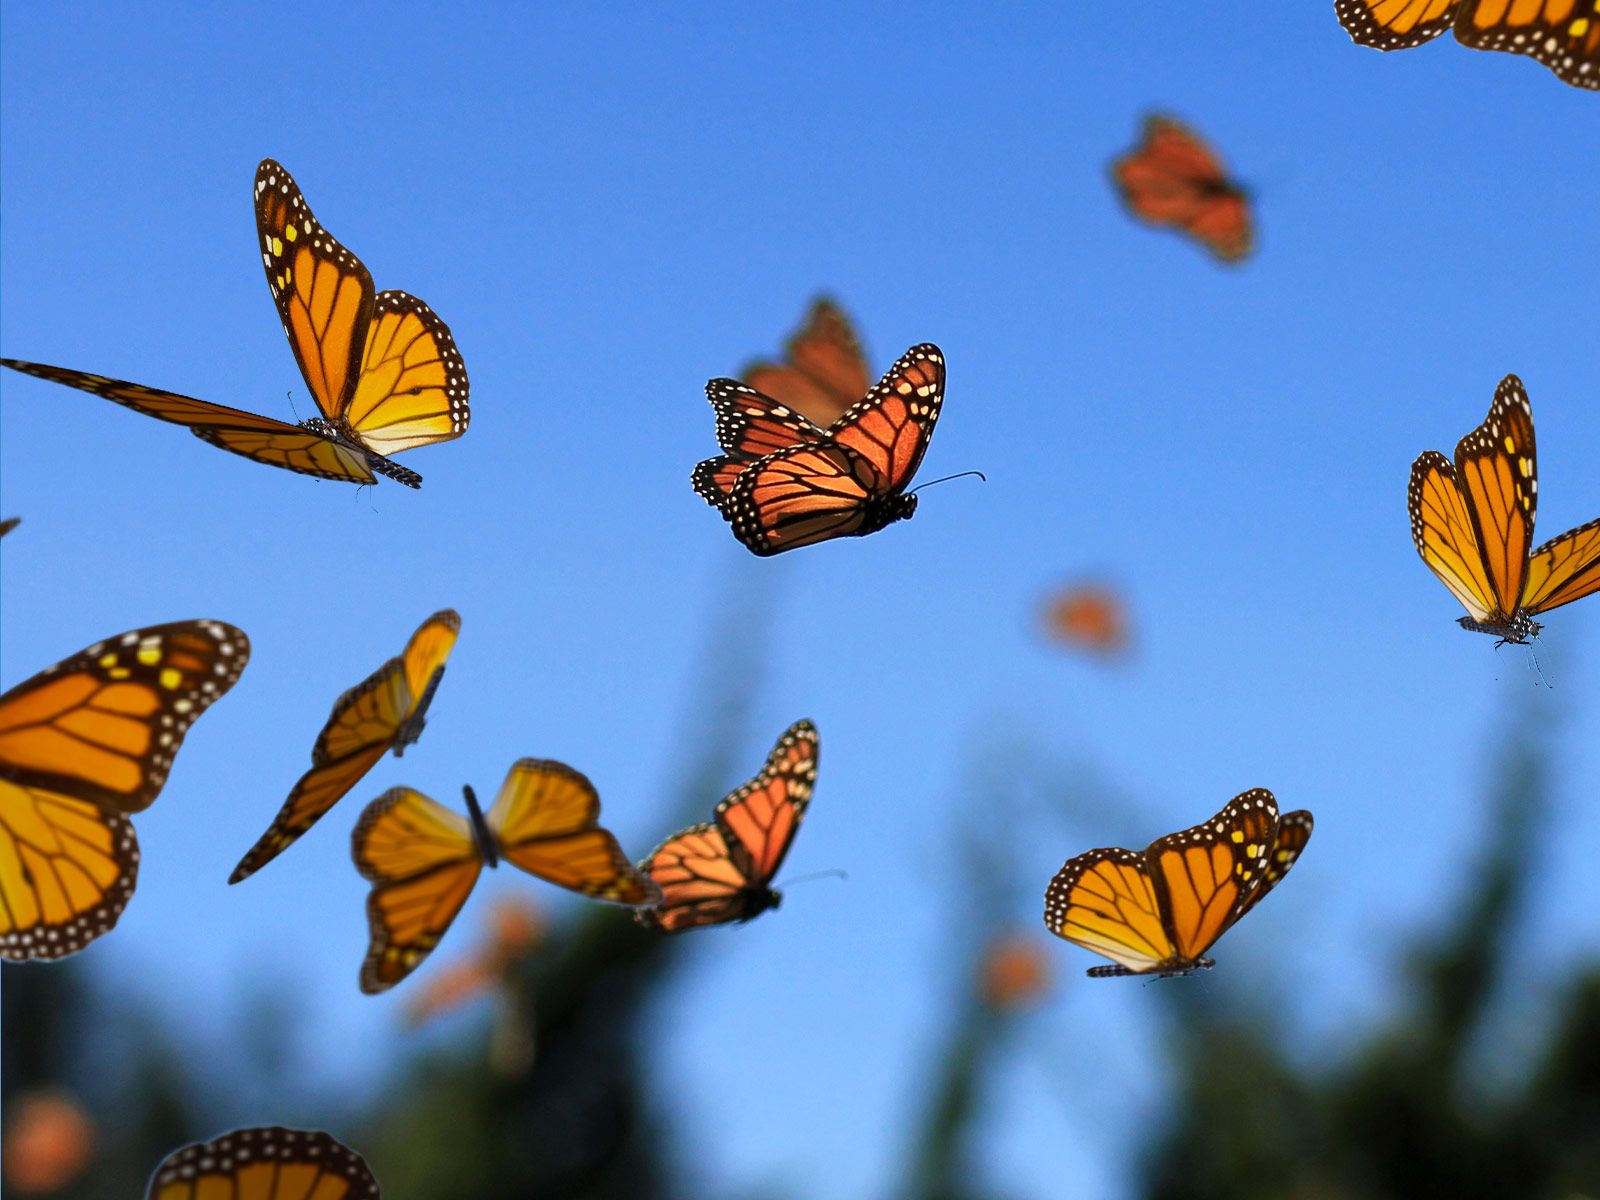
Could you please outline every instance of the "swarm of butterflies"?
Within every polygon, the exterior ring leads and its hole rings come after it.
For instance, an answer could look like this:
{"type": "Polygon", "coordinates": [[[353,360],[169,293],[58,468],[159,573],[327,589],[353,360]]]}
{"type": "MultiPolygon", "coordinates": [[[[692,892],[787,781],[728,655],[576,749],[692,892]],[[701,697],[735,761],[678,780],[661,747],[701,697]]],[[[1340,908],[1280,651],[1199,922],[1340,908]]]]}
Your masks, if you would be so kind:
{"type": "MultiPolygon", "coordinates": [[[[639,924],[664,934],[751,920],[782,901],[773,885],[813,797],[821,748],[816,726],[800,719],[780,735],[759,772],[713,805],[711,819],[674,833],[636,864],[600,821],[600,796],[586,775],[554,759],[520,758],[486,809],[464,785],[464,814],[406,786],[372,799],[353,824],[351,857],[370,887],[368,952],[357,973],[362,992],[385,992],[417,969],[445,935],[485,869],[508,863],[550,884],[630,909],[639,924]]],[[[238,681],[251,655],[246,633],[221,621],[197,618],[108,636],[0,695],[0,956],[15,961],[62,959],[112,930],[133,893],[141,860],[132,818],[157,799],[192,723],[238,681]]],[[[4,366],[105,397],[255,461],[325,479],[372,485],[380,475],[419,489],[422,477],[390,456],[463,435],[470,420],[467,371],[448,326],[424,302],[402,291],[377,292],[365,264],[321,226],[288,171],[269,158],[257,168],[253,196],[259,250],[283,330],[320,415],[294,424],[127,381],[7,358],[4,366]]],[[[916,512],[915,478],[945,398],[946,357],[932,342],[911,346],[875,383],[850,318],[826,298],[816,301],[783,357],[707,383],[721,453],[696,465],[690,482],[752,553],[763,558],[840,537],[871,535],[916,512]]],[[[1212,945],[1281,882],[1309,843],[1314,818],[1304,809],[1283,814],[1267,788],[1251,788],[1202,823],[1158,839],[1141,851],[1105,846],[1070,857],[1044,890],[1044,923],[1052,933],[1108,959],[1088,976],[1183,976],[1214,965],[1212,945]]],[[[1518,376],[1505,376],[1482,423],[1458,441],[1453,460],[1429,449],[1414,460],[1407,495],[1413,544],[1425,563],[1466,609],[1461,627],[1522,645],[1540,633],[1539,615],[1600,590],[1600,518],[1534,547],[1537,476],[1532,405],[1518,376]]],[[[339,697],[311,749],[312,762],[228,880],[237,885],[294,845],[385,756],[417,743],[462,623],[449,608],[427,617],[397,655],[339,697]]],[[[1529,55],[1578,88],[1600,88],[1600,0],[1335,0],[1337,16],[1356,42],[1388,51],[1418,45],[1449,28],[1465,46],[1529,55]]],[[[1112,183],[1135,218],[1180,232],[1227,264],[1246,259],[1254,242],[1250,196],[1201,137],[1174,117],[1150,116],[1139,145],[1110,165],[1112,183]]],[[[260,1126],[175,1151],[153,1174],[150,1197],[376,1197],[378,1184],[361,1156],[323,1132],[260,1126]]],[[[1103,585],[1083,585],[1055,598],[1045,614],[1050,636],[1110,656],[1126,645],[1124,607],[1103,585]]]]}

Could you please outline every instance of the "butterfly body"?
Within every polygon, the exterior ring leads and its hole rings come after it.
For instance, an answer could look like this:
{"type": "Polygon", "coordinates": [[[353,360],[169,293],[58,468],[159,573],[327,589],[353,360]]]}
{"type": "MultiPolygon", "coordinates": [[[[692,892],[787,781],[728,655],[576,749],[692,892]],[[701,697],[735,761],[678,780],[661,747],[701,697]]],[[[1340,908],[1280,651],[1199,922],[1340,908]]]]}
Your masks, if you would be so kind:
{"type": "Polygon", "coordinates": [[[403,756],[404,748],[418,741],[425,726],[427,712],[445,673],[445,667],[442,663],[433,672],[413,712],[397,726],[393,742],[393,752],[397,758],[403,756]]]}
{"type": "Polygon", "coordinates": [[[469,785],[463,785],[463,791],[475,847],[482,862],[492,870],[499,866],[499,855],[496,836],[487,823],[474,791],[469,785]]]}
{"type": "Polygon", "coordinates": [[[1113,960],[1114,965],[1089,968],[1088,975],[1098,978],[1131,975],[1178,977],[1216,964],[1205,952],[1284,877],[1308,842],[1314,822],[1304,809],[1281,816],[1271,791],[1258,788],[1239,794],[1209,821],[1154,841],[1141,853],[1115,846],[1092,850],[1067,861],[1046,890],[1044,920],[1051,933],[1113,960]]]}

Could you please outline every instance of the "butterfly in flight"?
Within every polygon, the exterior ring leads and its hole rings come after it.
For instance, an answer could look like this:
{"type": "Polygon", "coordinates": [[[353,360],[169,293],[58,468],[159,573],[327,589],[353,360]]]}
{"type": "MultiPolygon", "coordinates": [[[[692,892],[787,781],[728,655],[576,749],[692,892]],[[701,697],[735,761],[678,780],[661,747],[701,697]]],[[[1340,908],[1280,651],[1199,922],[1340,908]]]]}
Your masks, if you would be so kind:
{"type": "Polygon", "coordinates": [[[1600,90],[1600,0],[1334,0],[1337,18],[1355,43],[1387,52],[1419,46],[1452,28],[1458,42],[1472,49],[1529,55],[1571,86],[1600,90]]]}
{"type": "Polygon", "coordinates": [[[1272,792],[1258,788],[1239,794],[1208,822],[1154,841],[1141,853],[1114,847],[1091,850],[1066,862],[1049,885],[1045,895],[1044,924],[1053,934],[1113,960],[1116,965],[1089,968],[1091,978],[1127,975],[1181,976],[1215,965],[1204,953],[1287,874],[1313,833],[1312,815],[1302,809],[1280,817],[1272,792]]]}
{"type": "Polygon", "coordinates": [[[694,489],[732,525],[735,536],[757,556],[768,556],[837,537],[864,536],[914,514],[918,498],[905,492],[923,457],[940,412],[945,382],[945,360],[936,345],[923,344],[910,348],[871,390],[825,430],[773,398],[731,379],[713,379],[706,392],[716,412],[716,433],[724,455],[699,463],[692,475],[694,489]]]}
{"type": "Polygon", "coordinates": [[[1052,597],[1045,607],[1045,630],[1051,639],[1086,650],[1106,658],[1114,657],[1126,650],[1129,638],[1128,620],[1124,603],[1115,591],[1096,584],[1083,584],[1066,589],[1052,597]]]}
{"type": "Polygon", "coordinates": [[[377,472],[416,489],[422,476],[386,457],[401,451],[462,436],[469,422],[469,387],[464,364],[447,326],[422,301],[402,291],[376,292],[368,269],[317,222],[295,182],[281,165],[267,158],[258,167],[254,190],[257,231],[268,281],[286,335],[321,415],[296,425],[142,385],[68,369],[3,358],[4,366],[101,396],[158,419],[186,425],[201,439],[254,460],[326,479],[371,485],[377,472]]]}
{"type": "Polygon", "coordinates": [[[340,696],[312,751],[313,765],[296,784],[271,825],[239,862],[229,879],[230,885],[248,878],[302,836],[390,750],[399,758],[406,746],[417,742],[461,625],[458,613],[447,608],[430,616],[414,634],[401,655],[388,661],[368,678],[340,696]]]}
{"type": "Polygon", "coordinates": [[[435,947],[470,894],[484,866],[497,867],[502,858],[543,880],[596,899],[633,907],[658,903],[661,891],[626,858],[612,833],[599,826],[600,800],[589,779],[557,761],[525,758],[514,764],[488,814],[482,813],[472,788],[463,788],[469,815],[467,819],[408,787],[394,788],[367,805],[352,835],[352,855],[360,873],[373,884],[367,903],[371,944],[360,974],[361,991],[371,994],[387,990],[411,973],[435,947]]]}
{"type": "Polygon", "coordinates": [[[1222,261],[1230,263],[1242,260],[1253,248],[1253,223],[1248,196],[1241,186],[1229,178],[1217,153],[1192,130],[1169,116],[1154,115],[1146,118],[1141,145],[1111,164],[1110,175],[1127,209],[1137,218],[1157,226],[1170,227],[1194,239],[1222,261]]]}
{"type": "Polygon", "coordinates": [[[140,629],[100,641],[0,695],[0,957],[19,961],[60,958],[82,949],[114,926],[134,891],[140,854],[129,814],[145,810],[160,793],[188,728],[205,709],[234,685],[249,658],[249,641],[242,631],[220,622],[198,619],[140,629]]]}
{"type": "Polygon", "coordinates": [[[1407,492],[1413,542],[1421,558],[1469,612],[1457,622],[1467,630],[1490,634],[1505,642],[1524,644],[1543,627],[1531,617],[1600,590],[1600,517],[1530,550],[1537,502],[1537,466],[1531,405],[1520,378],[1511,373],[1500,382],[1484,422],[1457,443],[1454,464],[1438,451],[1426,451],[1414,461],[1407,492]]]}
{"type": "Polygon", "coordinates": [[[273,1126],[238,1129],[204,1143],[189,1145],[172,1153],[155,1169],[146,1200],[377,1200],[380,1194],[376,1178],[362,1156],[326,1133],[273,1126]]]}
{"type": "Polygon", "coordinates": [[[660,887],[663,898],[657,906],[636,911],[635,918],[649,927],[668,932],[748,920],[781,903],[781,894],[770,886],[793,841],[814,790],[819,754],[818,732],[809,720],[797,721],[780,737],[760,773],[717,803],[711,822],[694,825],[670,837],[639,865],[641,870],[660,887]]]}
{"type": "Polygon", "coordinates": [[[869,368],[857,336],[846,314],[831,300],[823,296],[814,301],[804,326],[787,342],[785,365],[760,361],[747,366],[742,373],[746,386],[790,408],[819,428],[826,428],[864,396],[871,382],[869,368]]]}

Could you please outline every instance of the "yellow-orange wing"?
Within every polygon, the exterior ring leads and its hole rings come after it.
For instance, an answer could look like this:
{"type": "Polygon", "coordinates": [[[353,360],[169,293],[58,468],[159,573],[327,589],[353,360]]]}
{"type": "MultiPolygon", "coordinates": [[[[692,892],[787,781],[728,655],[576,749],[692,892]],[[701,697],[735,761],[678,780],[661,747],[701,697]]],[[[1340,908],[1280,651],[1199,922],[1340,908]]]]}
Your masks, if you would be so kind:
{"type": "Polygon", "coordinates": [[[0,779],[0,957],[15,961],[59,958],[76,952],[113,928],[135,889],[140,855],[132,823],[126,816],[49,789],[27,786],[0,779]]]}
{"type": "Polygon", "coordinates": [[[614,836],[599,825],[600,800],[588,778],[558,761],[523,758],[514,764],[486,818],[499,856],[543,880],[596,899],[632,906],[656,904],[661,898],[660,890],[627,859],[614,836]]]}
{"type": "Polygon", "coordinates": [[[1458,442],[1455,453],[1456,476],[1473,523],[1496,607],[1495,616],[1514,614],[1523,595],[1536,512],[1537,482],[1535,438],[1530,403],[1519,377],[1511,373],[1500,382],[1484,422],[1458,442]]]}
{"type": "Polygon", "coordinates": [[[787,364],[760,362],[747,366],[742,373],[745,383],[798,413],[817,426],[826,428],[864,396],[871,381],[865,356],[856,333],[845,313],[828,297],[815,299],[806,321],[787,344],[787,364]]]}
{"type": "Polygon", "coordinates": [[[183,738],[196,718],[235,683],[249,658],[249,640],[239,629],[214,620],[192,620],[145,628],[106,638],[0,695],[0,777],[23,786],[46,789],[125,814],[145,809],[161,790],[183,738]]]}
{"type": "Polygon", "coordinates": [[[352,833],[352,856],[360,873],[374,884],[368,898],[369,949],[359,975],[361,990],[369,995],[387,990],[414,970],[436,946],[470,894],[482,870],[482,859],[468,820],[409,787],[397,787],[369,803],[352,833]]]}
{"type": "Polygon", "coordinates": [[[1089,974],[1156,973],[1175,960],[1175,946],[1163,920],[1156,892],[1142,855],[1120,847],[1094,849],[1067,861],[1049,884],[1045,895],[1044,924],[1053,934],[1115,961],[1116,968],[1091,968],[1089,974]]]}
{"type": "Polygon", "coordinates": [[[1450,28],[1463,4],[1461,0],[1335,0],[1335,10],[1339,21],[1355,43],[1385,51],[1390,51],[1414,47],[1435,38],[1450,28]]]}
{"type": "Polygon", "coordinates": [[[1528,55],[1545,66],[1567,84],[1584,89],[1600,89],[1600,0],[1462,0],[1455,15],[1454,32],[1458,41],[1469,48],[1528,55]]]}
{"type": "Polygon", "coordinates": [[[155,1169],[146,1200],[378,1200],[379,1185],[363,1157],[325,1132],[288,1129],[274,1126],[237,1129],[208,1142],[186,1146],[172,1153],[155,1169]]]}
{"type": "Polygon", "coordinates": [[[1522,601],[1522,609],[1529,613],[1541,613],[1600,590],[1600,519],[1596,519],[1547,542],[1534,550],[1531,556],[1522,601]]]}
{"type": "Polygon", "coordinates": [[[349,427],[361,442],[381,456],[462,436],[469,424],[469,384],[463,360],[445,323],[421,300],[402,291],[390,290],[377,294],[356,387],[344,415],[349,427]]]}
{"type": "Polygon", "coordinates": [[[1454,465],[1438,451],[1426,451],[1414,461],[1408,486],[1408,507],[1414,546],[1425,563],[1465,607],[1473,620],[1481,623],[1491,621],[1498,604],[1485,567],[1472,516],[1458,482],[1454,465]]]}
{"type": "MultiPolygon", "coordinates": [[[[0,364],[33,376],[91,393],[160,420],[188,426],[196,436],[222,448],[263,463],[322,478],[361,484],[375,483],[373,467],[382,470],[384,459],[375,464],[363,449],[340,438],[334,431],[295,425],[229,407],[125,381],[79,371],[12,359],[0,359],[0,364]]],[[[397,475],[400,481],[416,487],[421,478],[410,479],[397,475]]]]}
{"type": "Polygon", "coordinates": [[[397,757],[420,736],[427,712],[460,628],[460,615],[449,609],[433,614],[416,630],[404,651],[339,698],[314,747],[312,768],[297,782],[268,830],[241,859],[228,880],[234,884],[252,875],[304,834],[392,748],[397,757]]]}

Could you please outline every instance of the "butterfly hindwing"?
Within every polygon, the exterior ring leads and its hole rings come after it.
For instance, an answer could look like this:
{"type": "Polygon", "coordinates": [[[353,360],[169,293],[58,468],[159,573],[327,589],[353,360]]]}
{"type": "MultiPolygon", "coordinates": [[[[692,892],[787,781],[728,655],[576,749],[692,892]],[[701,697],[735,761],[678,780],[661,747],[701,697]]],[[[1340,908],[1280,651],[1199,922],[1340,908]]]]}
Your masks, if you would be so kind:
{"type": "Polygon", "coordinates": [[[1523,597],[1523,610],[1532,613],[1544,612],[1600,590],[1600,519],[1595,519],[1543,544],[1532,552],[1523,597]]]}
{"type": "Polygon", "coordinates": [[[390,455],[407,449],[461,437],[469,423],[469,385],[464,363],[447,326],[424,302],[402,291],[390,290],[377,294],[357,383],[343,417],[351,428],[376,454],[390,455]]]}
{"type": "Polygon", "coordinates": [[[1467,609],[1474,621],[1490,622],[1497,603],[1487,573],[1472,516],[1458,482],[1454,465],[1438,451],[1425,451],[1413,464],[1408,490],[1408,503],[1414,547],[1427,565],[1467,609]]]}
{"type": "Polygon", "coordinates": [[[1111,959],[1129,973],[1153,971],[1173,958],[1175,948],[1163,921],[1156,892],[1143,855],[1118,847],[1095,849],[1067,861],[1053,879],[1046,891],[1044,921],[1051,933],[1111,959]]]}
{"type": "Polygon", "coordinates": [[[1313,815],[1307,810],[1296,810],[1280,816],[1268,859],[1262,869],[1260,883],[1246,898],[1238,916],[1242,916],[1262,900],[1288,873],[1310,840],[1314,827],[1313,815]]]}
{"type": "Polygon", "coordinates": [[[1524,587],[1536,511],[1537,491],[1536,450],[1530,403],[1519,377],[1508,374],[1499,385],[1484,422],[1458,442],[1455,453],[1456,479],[1471,514],[1498,617],[1512,615],[1519,605],[1524,587]]]}
{"type": "Polygon", "coordinates": [[[187,1146],[172,1153],[155,1169],[146,1200],[378,1200],[378,1183],[363,1157],[325,1132],[272,1127],[241,1128],[204,1143],[187,1146]]]}
{"type": "Polygon", "coordinates": [[[1335,0],[1335,10],[1338,20],[1355,43],[1385,51],[1404,49],[1423,44],[1450,29],[1463,0],[1335,0]]]}
{"type": "Polygon", "coordinates": [[[1472,49],[1529,55],[1567,84],[1584,89],[1600,89],[1600,4],[1595,0],[1465,0],[1459,5],[1454,24],[1455,39],[1472,49]]]}

